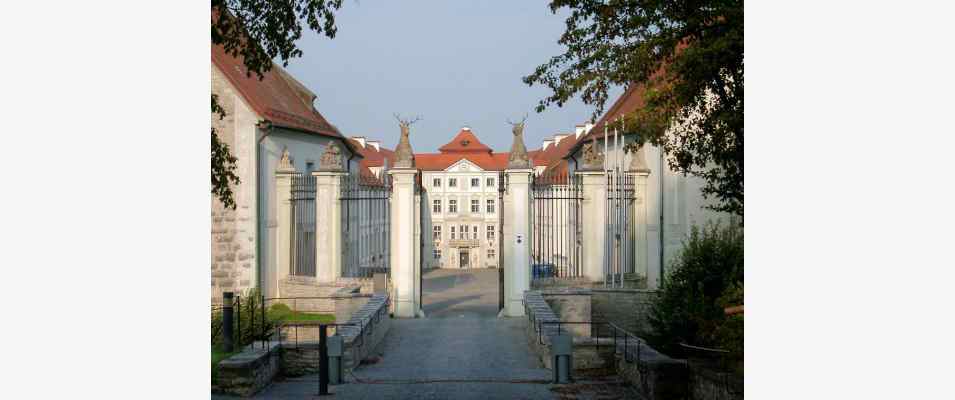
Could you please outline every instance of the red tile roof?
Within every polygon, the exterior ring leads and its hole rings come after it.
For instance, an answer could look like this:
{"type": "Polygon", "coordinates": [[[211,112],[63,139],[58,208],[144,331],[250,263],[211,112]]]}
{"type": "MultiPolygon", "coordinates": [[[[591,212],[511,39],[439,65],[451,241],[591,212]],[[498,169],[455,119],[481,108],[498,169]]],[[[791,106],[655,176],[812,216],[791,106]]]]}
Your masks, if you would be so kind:
{"type": "Polygon", "coordinates": [[[498,171],[506,169],[508,161],[509,153],[494,153],[485,152],[481,153],[417,153],[414,155],[417,168],[426,171],[441,171],[446,169],[460,160],[465,159],[485,170],[489,170],[498,171]]]}
{"type": "Polygon", "coordinates": [[[361,166],[368,167],[383,167],[385,164],[385,160],[388,160],[388,165],[390,166],[394,165],[395,157],[394,152],[379,145],[379,150],[369,144],[362,146],[360,142],[352,138],[347,139],[353,145],[354,145],[360,155],[364,157],[360,164],[361,166]]]}
{"type": "Polygon", "coordinates": [[[256,74],[247,75],[248,70],[240,59],[227,53],[222,46],[212,45],[212,62],[223,74],[259,116],[270,121],[277,126],[286,127],[324,136],[342,138],[342,136],[312,105],[315,96],[278,66],[274,64],[271,70],[263,74],[261,81],[256,74]]]}
{"type": "Polygon", "coordinates": [[[492,149],[481,143],[469,128],[462,128],[456,136],[449,142],[439,148],[439,151],[443,153],[491,153],[492,149]]]}

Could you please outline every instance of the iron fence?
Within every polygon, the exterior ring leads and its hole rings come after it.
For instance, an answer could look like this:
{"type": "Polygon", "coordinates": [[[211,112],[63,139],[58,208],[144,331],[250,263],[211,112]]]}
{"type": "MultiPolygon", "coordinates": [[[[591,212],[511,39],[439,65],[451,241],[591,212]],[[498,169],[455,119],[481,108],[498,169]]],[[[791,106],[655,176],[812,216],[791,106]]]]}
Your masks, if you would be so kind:
{"type": "Polygon", "coordinates": [[[375,273],[387,273],[390,269],[390,209],[391,179],[389,175],[384,174],[379,178],[350,175],[341,177],[340,193],[343,243],[342,277],[370,277],[375,273]]]}
{"type": "Polygon", "coordinates": [[[564,173],[535,177],[531,185],[532,199],[531,215],[532,223],[531,241],[532,279],[560,277],[577,277],[583,274],[581,263],[582,249],[582,226],[581,203],[583,196],[580,176],[564,173]]]}
{"type": "Polygon", "coordinates": [[[316,277],[316,207],[315,201],[316,191],[316,177],[308,175],[293,176],[291,195],[291,217],[292,221],[291,228],[291,252],[290,275],[316,277]]]}
{"type": "Polygon", "coordinates": [[[635,274],[635,243],[636,239],[633,215],[635,199],[634,176],[623,173],[618,170],[607,171],[606,184],[607,190],[605,223],[604,262],[605,285],[612,287],[622,287],[625,275],[635,274]]]}

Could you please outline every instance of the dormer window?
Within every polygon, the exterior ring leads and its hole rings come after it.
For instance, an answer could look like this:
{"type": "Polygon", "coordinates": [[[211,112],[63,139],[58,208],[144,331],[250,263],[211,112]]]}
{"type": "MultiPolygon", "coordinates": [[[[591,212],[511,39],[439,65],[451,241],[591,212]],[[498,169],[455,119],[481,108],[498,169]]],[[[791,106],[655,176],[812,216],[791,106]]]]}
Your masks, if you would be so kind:
{"type": "Polygon", "coordinates": [[[462,146],[466,147],[467,146],[471,143],[470,142],[468,139],[465,139],[460,142],[462,146]]]}

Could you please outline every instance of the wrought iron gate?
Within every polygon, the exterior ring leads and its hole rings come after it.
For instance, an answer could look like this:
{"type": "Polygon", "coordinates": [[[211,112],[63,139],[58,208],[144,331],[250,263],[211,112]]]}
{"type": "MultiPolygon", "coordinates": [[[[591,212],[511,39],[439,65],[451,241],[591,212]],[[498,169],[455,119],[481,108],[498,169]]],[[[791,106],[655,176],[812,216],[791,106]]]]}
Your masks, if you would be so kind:
{"type": "Polygon", "coordinates": [[[316,277],[316,234],[315,230],[316,224],[316,207],[315,203],[316,189],[316,177],[309,175],[292,177],[291,204],[291,239],[290,275],[316,277]]]}
{"type": "Polygon", "coordinates": [[[623,173],[618,170],[609,170],[607,174],[607,202],[605,224],[606,229],[605,233],[604,250],[605,285],[615,287],[621,287],[625,276],[633,274],[635,267],[635,234],[633,214],[635,194],[634,187],[634,176],[623,173]]]}
{"type": "Polygon", "coordinates": [[[391,180],[389,175],[383,173],[381,178],[365,177],[356,175],[342,176],[341,181],[341,190],[339,198],[341,202],[341,220],[343,240],[342,277],[371,277],[375,272],[387,273],[390,269],[390,208],[391,180]]]}
{"type": "Polygon", "coordinates": [[[532,203],[531,212],[532,226],[531,239],[532,279],[559,277],[577,277],[583,274],[581,262],[582,256],[582,226],[581,203],[583,196],[580,176],[564,173],[535,177],[532,184],[532,203]]]}

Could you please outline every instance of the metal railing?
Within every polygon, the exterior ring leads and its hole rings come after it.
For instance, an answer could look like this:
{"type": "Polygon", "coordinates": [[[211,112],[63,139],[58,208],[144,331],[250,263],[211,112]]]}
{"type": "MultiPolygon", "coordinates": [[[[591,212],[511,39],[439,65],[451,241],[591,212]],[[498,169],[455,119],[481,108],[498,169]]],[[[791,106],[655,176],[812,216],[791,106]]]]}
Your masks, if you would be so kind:
{"type": "Polygon", "coordinates": [[[559,277],[576,277],[582,275],[581,257],[582,253],[582,210],[581,203],[583,199],[581,180],[579,176],[564,173],[535,177],[531,186],[532,202],[531,213],[532,225],[530,249],[532,262],[532,279],[559,277]]]}
{"type": "Polygon", "coordinates": [[[309,175],[301,175],[292,177],[291,200],[290,210],[291,214],[291,263],[289,273],[294,276],[301,276],[316,277],[316,206],[315,202],[317,183],[317,177],[309,175]]]}
{"type": "Polygon", "coordinates": [[[635,199],[635,177],[617,170],[607,171],[606,182],[607,191],[605,220],[604,261],[605,286],[614,287],[623,287],[623,279],[625,274],[631,274],[635,272],[635,244],[636,240],[633,216],[635,199]]]}
{"type": "Polygon", "coordinates": [[[372,179],[355,175],[343,176],[340,183],[341,221],[343,240],[343,250],[342,277],[370,277],[375,273],[387,273],[390,269],[390,201],[392,186],[390,175],[382,174],[381,178],[372,179]]]}

